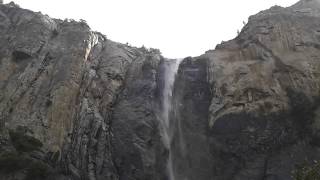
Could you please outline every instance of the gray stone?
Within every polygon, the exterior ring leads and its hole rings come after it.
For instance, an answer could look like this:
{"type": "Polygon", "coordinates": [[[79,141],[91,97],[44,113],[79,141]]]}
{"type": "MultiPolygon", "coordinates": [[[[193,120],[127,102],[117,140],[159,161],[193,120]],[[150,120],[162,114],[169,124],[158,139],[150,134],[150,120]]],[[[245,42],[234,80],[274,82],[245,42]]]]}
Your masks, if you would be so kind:
{"type": "MultiPolygon", "coordinates": [[[[164,78],[163,66],[165,58],[161,56],[159,50],[133,47],[111,41],[100,33],[91,31],[85,21],[63,20],[53,19],[45,15],[20,8],[14,2],[0,6],[0,180],[22,180],[33,173],[32,167],[42,171],[34,179],[83,180],[169,180],[166,170],[169,151],[161,140],[161,133],[158,122],[164,78]],[[14,168],[4,165],[11,161],[14,168]],[[24,132],[14,137],[12,132],[24,132]]],[[[320,42],[320,5],[318,0],[303,0],[290,7],[284,8],[276,6],[252,16],[236,38],[218,45],[215,50],[211,50],[200,56],[185,58],[180,65],[174,86],[172,111],[170,115],[173,135],[171,146],[171,151],[173,170],[176,179],[201,180],[235,180],[292,179],[292,172],[298,165],[320,160],[319,143],[320,136],[319,105],[320,78],[319,74],[320,42]]]]}

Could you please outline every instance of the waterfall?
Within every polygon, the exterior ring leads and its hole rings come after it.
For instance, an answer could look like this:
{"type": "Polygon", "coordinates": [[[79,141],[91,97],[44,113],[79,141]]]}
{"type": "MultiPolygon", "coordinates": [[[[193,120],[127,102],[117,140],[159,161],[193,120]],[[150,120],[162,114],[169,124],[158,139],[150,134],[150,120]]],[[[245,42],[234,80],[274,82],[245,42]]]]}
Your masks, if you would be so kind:
{"type": "Polygon", "coordinates": [[[170,113],[172,109],[172,100],[173,90],[175,79],[179,66],[179,65],[182,60],[183,59],[178,59],[174,60],[166,60],[164,63],[164,81],[162,93],[162,106],[160,114],[160,122],[161,128],[162,140],[164,144],[169,151],[169,155],[167,163],[167,171],[169,178],[169,180],[175,180],[175,176],[174,175],[172,158],[171,145],[172,138],[173,134],[170,119],[170,113]]]}

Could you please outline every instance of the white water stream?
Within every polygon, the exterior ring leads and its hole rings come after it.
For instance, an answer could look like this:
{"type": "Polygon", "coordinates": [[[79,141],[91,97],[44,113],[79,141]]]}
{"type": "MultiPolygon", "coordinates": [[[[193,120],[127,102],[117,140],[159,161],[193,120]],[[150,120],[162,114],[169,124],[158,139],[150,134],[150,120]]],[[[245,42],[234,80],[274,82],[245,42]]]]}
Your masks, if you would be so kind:
{"type": "Polygon", "coordinates": [[[182,60],[183,59],[177,59],[175,60],[170,60],[165,62],[164,65],[165,65],[164,70],[164,84],[162,97],[163,97],[162,105],[161,118],[160,122],[162,131],[162,140],[166,147],[169,151],[169,155],[167,165],[167,171],[169,178],[169,180],[175,180],[175,176],[174,175],[172,158],[171,145],[172,138],[173,134],[172,129],[170,126],[172,124],[170,121],[170,113],[172,110],[172,100],[173,90],[175,79],[179,66],[179,65],[182,60]]]}

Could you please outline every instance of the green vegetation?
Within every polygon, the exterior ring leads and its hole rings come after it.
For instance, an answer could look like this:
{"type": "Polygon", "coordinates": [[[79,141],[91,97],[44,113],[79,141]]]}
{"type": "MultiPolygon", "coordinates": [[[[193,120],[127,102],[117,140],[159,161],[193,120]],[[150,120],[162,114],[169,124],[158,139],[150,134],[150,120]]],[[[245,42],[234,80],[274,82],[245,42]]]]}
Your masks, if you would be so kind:
{"type": "Polygon", "coordinates": [[[52,174],[52,169],[48,165],[41,161],[30,158],[28,155],[15,152],[4,152],[0,154],[0,171],[4,173],[13,173],[21,170],[25,170],[26,172],[26,176],[24,180],[42,180],[46,178],[51,172],[52,174]]]}
{"type": "Polygon", "coordinates": [[[298,167],[294,173],[294,176],[295,180],[320,180],[320,163],[318,162],[316,162],[312,165],[305,165],[298,167]]]}
{"type": "Polygon", "coordinates": [[[0,170],[5,173],[15,172],[23,169],[29,165],[29,160],[26,156],[18,154],[17,152],[2,152],[0,155],[0,170]]]}
{"type": "Polygon", "coordinates": [[[16,130],[10,130],[9,133],[10,138],[13,145],[16,150],[10,150],[4,151],[0,153],[0,171],[7,174],[14,173],[20,171],[26,172],[25,180],[42,180],[46,178],[53,170],[50,166],[43,161],[38,159],[32,158],[29,153],[38,150],[42,147],[42,143],[37,139],[31,136],[33,132],[25,127],[21,126],[16,128],[16,130]]]}
{"type": "Polygon", "coordinates": [[[40,161],[33,161],[27,169],[27,174],[25,178],[25,180],[38,180],[36,179],[42,180],[46,178],[50,173],[50,167],[46,164],[40,161]]]}
{"type": "Polygon", "coordinates": [[[24,127],[19,126],[16,130],[10,130],[9,132],[10,138],[14,146],[18,152],[30,152],[35,150],[39,150],[42,146],[43,144],[37,139],[27,134],[29,131],[24,127]]]}

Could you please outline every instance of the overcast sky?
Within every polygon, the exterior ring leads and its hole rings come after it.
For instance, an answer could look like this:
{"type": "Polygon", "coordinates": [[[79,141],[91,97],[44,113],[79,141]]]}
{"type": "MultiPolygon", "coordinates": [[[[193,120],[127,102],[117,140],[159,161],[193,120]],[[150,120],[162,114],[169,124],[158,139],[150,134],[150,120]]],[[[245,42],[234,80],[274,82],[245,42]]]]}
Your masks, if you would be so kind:
{"type": "MultiPolygon", "coordinates": [[[[285,7],[290,6],[299,0],[195,0],[90,0],[86,1],[80,0],[13,0],[22,7],[47,14],[52,17],[61,19],[70,18],[78,20],[85,19],[93,30],[98,31],[106,35],[108,39],[123,43],[127,42],[132,45],[139,47],[143,45],[160,49],[164,56],[170,58],[182,58],[188,56],[197,56],[203,54],[206,50],[213,49],[219,43],[234,38],[237,34],[237,30],[242,28],[243,21],[247,22],[248,17],[272,6],[276,4],[285,7]]],[[[4,0],[5,4],[10,1],[4,0]]]]}

